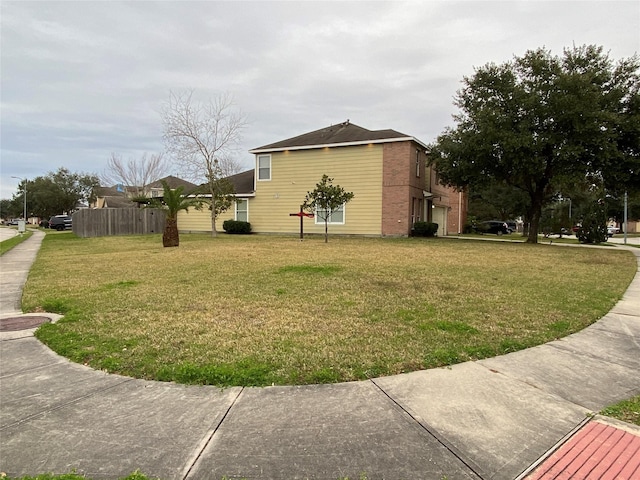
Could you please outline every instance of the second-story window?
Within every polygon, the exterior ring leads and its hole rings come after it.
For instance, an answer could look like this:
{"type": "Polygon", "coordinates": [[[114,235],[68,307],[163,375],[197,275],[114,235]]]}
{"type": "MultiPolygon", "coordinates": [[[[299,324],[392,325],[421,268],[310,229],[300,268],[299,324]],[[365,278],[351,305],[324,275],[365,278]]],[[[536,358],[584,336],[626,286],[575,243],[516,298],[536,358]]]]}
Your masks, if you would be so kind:
{"type": "Polygon", "coordinates": [[[420,154],[420,150],[418,149],[416,149],[416,156],[415,160],[416,164],[416,177],[420,177],[421,175],[421,169],[420,154]]]}
{"type": "Polygon", "coordinates": [[[271,180],[271,155],[258,155],[257,160],[257,180],[260,181],[271,180]]]}

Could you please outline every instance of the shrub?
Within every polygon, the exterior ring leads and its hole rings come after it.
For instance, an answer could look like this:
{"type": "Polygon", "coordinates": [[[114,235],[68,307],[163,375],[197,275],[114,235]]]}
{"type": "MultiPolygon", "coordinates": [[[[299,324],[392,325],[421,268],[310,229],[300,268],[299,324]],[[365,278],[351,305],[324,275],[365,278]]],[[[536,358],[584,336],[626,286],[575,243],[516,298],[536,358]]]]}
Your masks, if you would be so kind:
{"type": "Polygon", "coordinates": [[[251,226],[249,222],[232,220],[227,220],[223,222],[223,228],[227,234],[251,234],[251,226]]]}
{"type": "Polygon", "coordinates": [[[413,226],[412,232],[412,236],[419,237],[432,237],[436,235],[438,228],[438,224],[431,222],[415,222],[413,226]]]}
{"type": "Polygon", "coordinates": [[[580,243],[595,244],[606,242],[608,238],[606,222],[607,220],[606,210],[604,205],[600,203],[594,203],[588,207],[583,216],[582,223],[576,234],[580,243]]]}

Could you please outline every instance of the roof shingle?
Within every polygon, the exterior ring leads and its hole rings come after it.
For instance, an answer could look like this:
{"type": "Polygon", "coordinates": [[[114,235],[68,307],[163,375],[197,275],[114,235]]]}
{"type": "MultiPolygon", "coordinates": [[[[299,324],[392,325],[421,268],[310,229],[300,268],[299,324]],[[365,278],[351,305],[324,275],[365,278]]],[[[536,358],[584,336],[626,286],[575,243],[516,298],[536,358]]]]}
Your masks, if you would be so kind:
{"type": "Polygon", "coordinates": [[[319,147],[322,146],[374,142],[402,139],[418,141],[412,137],[391,129],[381,130],[369,130],[351,123],[347,121],[336,125],[332,125],[321,129],[250,150],[250,153],[256,153],[270,151],[319,147]]]}

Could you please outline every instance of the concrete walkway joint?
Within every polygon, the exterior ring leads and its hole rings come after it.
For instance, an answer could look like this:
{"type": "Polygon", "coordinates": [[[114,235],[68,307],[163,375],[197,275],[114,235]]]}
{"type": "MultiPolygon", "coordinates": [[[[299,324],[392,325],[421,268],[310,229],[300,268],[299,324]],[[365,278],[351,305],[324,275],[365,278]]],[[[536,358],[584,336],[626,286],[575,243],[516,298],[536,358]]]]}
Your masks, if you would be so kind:
{"type": "MultiPolygon", "coordinates": [[[[12,476],[75,471],[95,479],[116,479],[139,469],[148,476],[165,480],[189,480],[230,478],[299,479],[379,479],[546,479],[542,473],[563,464],[562,449],[602,419],[592,415],[608,405],[640,393],[640,277],[638,273],[620,302],[598,322],[580,332],[547,344],[494,358],[367,381],[337,384],[258,388],[195,386],[138,380],[96,371],[58,356],[33,337],[34,329],[0,333],[0,471],[12,476]]],[[[44,234],[36,230],[33,236],[0,258],[0,318],[19,315],[22,289],[44,234]]],[[[615,422],[597,431],[619,431],[640,438],[640,427],[615,422]]],[[[634,252],[640,266],[640,250],[622,246],[634,252]]],[[[54,322],[61,316],[41,313],[54,322]]]]}

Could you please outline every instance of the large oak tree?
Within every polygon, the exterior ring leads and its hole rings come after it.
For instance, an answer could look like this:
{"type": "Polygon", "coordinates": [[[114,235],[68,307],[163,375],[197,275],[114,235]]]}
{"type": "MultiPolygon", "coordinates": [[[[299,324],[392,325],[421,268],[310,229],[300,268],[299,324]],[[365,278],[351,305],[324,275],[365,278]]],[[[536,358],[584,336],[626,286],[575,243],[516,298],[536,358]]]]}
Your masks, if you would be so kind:
{"type": "Polygon", "coordinates": [[[61,166],[56,172],[50,172],[45,176],[40,176],[30,180],[22,180],[14,197],[16,203],[22,206],[24,189],[26,181],[27,199],[27,213],[29,217],[34,216],[47,220],[53,215],[66,213],[70,214],[76,210],[83,204],[87,204],[93,199],[94,189],[100,185],[99,178],[95,174],[78,173],[72,172],[61,166]]]}
{"type": "Polygon", "coordinates": [[[639,60],[637,56],[613,62],[600,46],[582,46],[564,50],[563,56],[555,56],[545,49],[534,50],[501,65],[489,64],[477,69],[474,75],[463,79],[463,87],[455,96],[455,104],[461,110],[454,118],[457,125],[446,130],[432,147],[430,161],[436,164],[442,182],[452,186],[481,188],[493,182],[505,183],[521,190],[529,197],[525,220],[531,223],[527,241],[536,244],[542,208],[560,192],[562,185],[589,180],[611,191],[640,188],[640,103],[639,60]]]}

